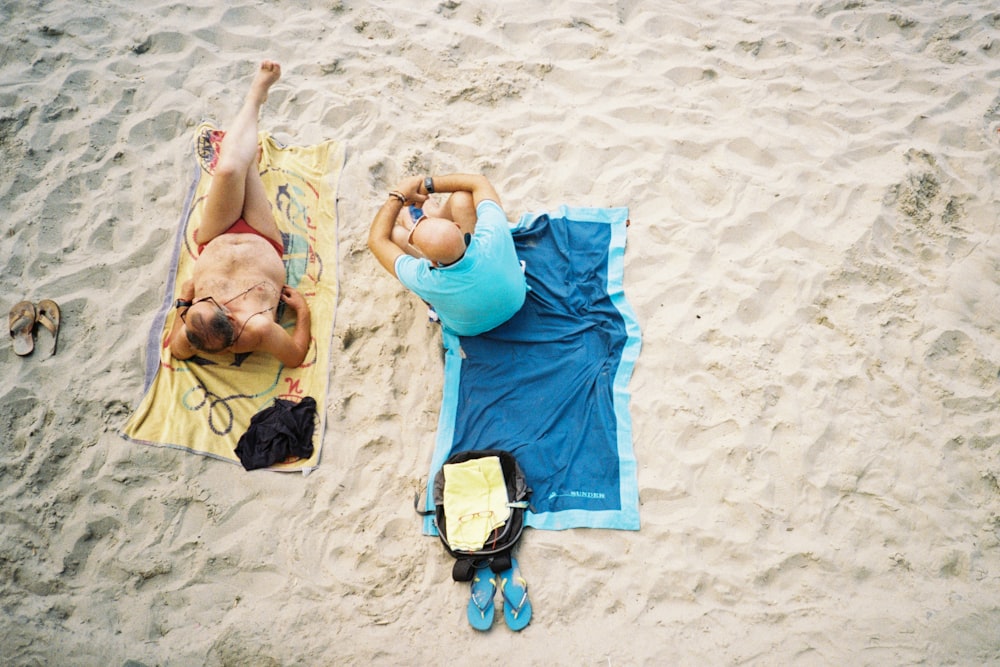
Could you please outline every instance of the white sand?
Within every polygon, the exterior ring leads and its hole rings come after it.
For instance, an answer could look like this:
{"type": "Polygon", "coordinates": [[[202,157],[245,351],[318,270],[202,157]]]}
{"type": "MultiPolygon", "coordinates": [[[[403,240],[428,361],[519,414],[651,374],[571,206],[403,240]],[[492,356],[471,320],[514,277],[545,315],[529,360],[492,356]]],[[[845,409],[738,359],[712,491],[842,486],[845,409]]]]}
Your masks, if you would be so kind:
{"type": "Polygon", "coordinates": [[[983,2],[503,2],[201,2],[10,2],[0,5],[1,286],[8,308],[22,298],[57,298],[65,316],[57,356],[22,358],[1,347],[0,657],[9,665],[708,665],[1000,664],[1000,380],[1000,244],[995,237],[1000,117],[1000,14],[983,2]],[[644,330],[644,347],[630,387],[644,526],[638,531],[527,531],[518,554],[534,603],[533,624],[516,637],[501,622],[483,636],[465,622],[467,586],[450,581],[451,560],[436,540],[421,537],[411,502],[429,467],[443,375],[438,334],[417,301],[377,265],[364,246],[368,226],[387,189],[405,174],[481,171],[493,179],[511,216],[564,204],[631,207],[625,290],[644,330]],[[298,144],[342,138],[350,149],[341,188],[341,292],[323,460],[312,476],[259,473],[185,453],[127,443],[116,434],[142,393],[142,347],[165,288],[171,243],[191,173],[191,131],[203,118],[226,122],[262,57],[280,60],[284,73],[264,112],[261,125],[298,144]]]}

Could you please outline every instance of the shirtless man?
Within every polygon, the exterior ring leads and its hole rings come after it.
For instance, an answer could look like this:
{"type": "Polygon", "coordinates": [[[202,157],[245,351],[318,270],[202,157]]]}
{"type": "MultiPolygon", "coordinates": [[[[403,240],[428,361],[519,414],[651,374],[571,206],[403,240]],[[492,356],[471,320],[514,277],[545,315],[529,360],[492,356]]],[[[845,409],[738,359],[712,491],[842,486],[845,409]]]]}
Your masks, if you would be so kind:
{"type": "Polygon", "coordinates": [[[179,311],[168,337],[170,351],[174,358],[184,360],[200,353],[245,353],[259,351],[270,353],[287,367],[299,367],[305,359],[311,342],[310,310],[302,295],[284,282],[283,241],[270,207],[258,169],[258,115],[271,87],[280,77],[280,64],[270,61],[262,61],[243,105],[222,139],[217,165],[205,203],[202,221],[194,235],[200,247],[192,278],[183,284],[176,305],[179,311]],[[291,335],[275,321],[279,302],[285,303],[296,312],[296,323],[291,335]]]}

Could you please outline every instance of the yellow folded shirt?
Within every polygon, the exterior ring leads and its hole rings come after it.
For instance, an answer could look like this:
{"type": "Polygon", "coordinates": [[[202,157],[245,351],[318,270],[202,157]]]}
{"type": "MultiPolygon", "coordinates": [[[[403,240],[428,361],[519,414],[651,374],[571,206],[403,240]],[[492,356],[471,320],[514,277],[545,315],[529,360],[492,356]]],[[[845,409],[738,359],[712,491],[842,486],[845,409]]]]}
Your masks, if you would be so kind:
{"type": "Polygon", "coordinates": [[[498,456],[473,459],[457,464],[446,464],[443,468],[445,480],[443,499],[448,541],[452,548],[464,551],[476,551],[482,549],[492,532],[506,522],[510,514],[503,472],[498,456]]]}

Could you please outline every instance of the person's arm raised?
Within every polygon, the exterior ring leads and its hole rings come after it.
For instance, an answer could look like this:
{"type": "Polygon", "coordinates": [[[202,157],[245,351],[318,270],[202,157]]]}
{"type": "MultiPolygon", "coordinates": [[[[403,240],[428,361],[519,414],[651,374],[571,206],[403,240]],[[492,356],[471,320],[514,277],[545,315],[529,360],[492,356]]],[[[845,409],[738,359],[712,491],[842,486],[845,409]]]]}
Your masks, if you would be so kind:
{"type": "Polygon", "coordinates": [[[178,360],[186,360],[194,356],[198,352],[187,339],[186,332],[182,323],[178,326],[179,320],[179,316],[175,321],[174,325],[169,336],[169,348],[171,356],[178,360]]]}
{"type": "MultiPolygon", "coordinates": [[[[469,192],[472,194],[475,207],[483,200],[492,200],[502,207],[499,196],[495,189],[485,176],[476,174],[447,174],[447,175],[427,177],[430,181],[434,193],[469,192]]],[[[426,179],[421,179],[419,188],[417,192],[423,194],[427,193],[424,183],[426,179]]]]}
{"type": "Polygon", "coordinates": [[[395,277],[395,260],[404,253],[401,248],[392,241],[391,235],[397,217],[404,203],[391,195],[378,211],[371,225],[367,245],[372,253],[383,267],[395,277]]]}
{"type": "Polygon", "coordinates": [[[194,286],[192,280],[187,280],[182,285],[172,325],[167,337],[166,343],[172,357],[179,360],[186,360],[195,355],[197,351],[189,342],[187,338],[185,326],[180,315],[188,309],[194,297],[194,286]]]}
{"type": "Polygon", "coordinates": [[[371,225],[368,240],[368,246],[370,250],[384,268],[395,277],[395,262],[400,255],[404,254],[402,249],[392,240],[392,232],[401,209],[408,202],[421,203],[428,198],[417,193],[418,188],[421,181],[421,177],[410,177],[400,182],[394,190],[390,191],[387,199],[377,213],[371,225]]]}
{"type": "Polygon", "coordinates": [[[275,322],[271,322],[263,333],[259,346],[261,350],[271,354],[288,368],[296,368],[303,364],[307,356],[311,343],[311,313],[307,303],[300,292],[289,286],[284,286],[281,299],[296,312],[296,321],[291,335],[285,329],[275,322]]]}

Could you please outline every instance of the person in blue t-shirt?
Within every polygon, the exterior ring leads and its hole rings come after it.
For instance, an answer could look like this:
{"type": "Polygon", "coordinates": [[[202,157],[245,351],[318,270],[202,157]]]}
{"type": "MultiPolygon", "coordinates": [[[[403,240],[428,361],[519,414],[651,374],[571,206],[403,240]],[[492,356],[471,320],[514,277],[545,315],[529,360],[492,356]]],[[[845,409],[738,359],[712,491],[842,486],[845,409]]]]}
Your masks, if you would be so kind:
{"type": "Polygon", "coordinates": [[[494,328],[511,318],[523,305],[527,288],[523,271],[515,250],[509,225],[495,189],[483,175],[454,174],[437,177],[411,177],[401,180],[376,215],[370,228],[368,246],[382,266],[434,309],[444,328],[459,336],[474,336],[494,328]],[[435,193],[452,193],[442,205],[428,196],[435,193]]]}

